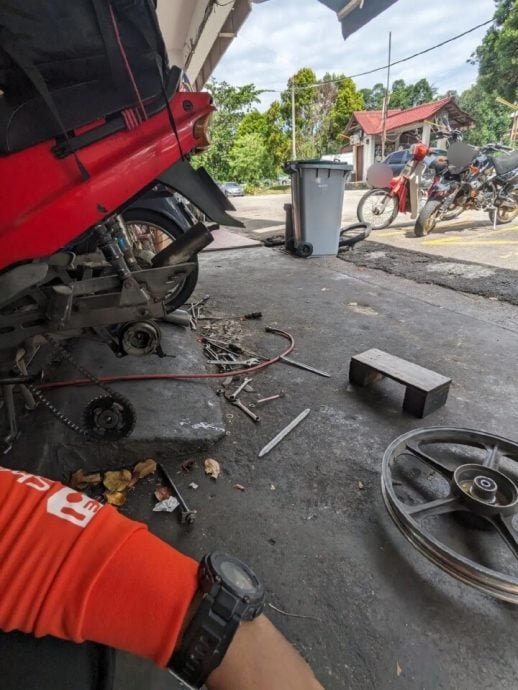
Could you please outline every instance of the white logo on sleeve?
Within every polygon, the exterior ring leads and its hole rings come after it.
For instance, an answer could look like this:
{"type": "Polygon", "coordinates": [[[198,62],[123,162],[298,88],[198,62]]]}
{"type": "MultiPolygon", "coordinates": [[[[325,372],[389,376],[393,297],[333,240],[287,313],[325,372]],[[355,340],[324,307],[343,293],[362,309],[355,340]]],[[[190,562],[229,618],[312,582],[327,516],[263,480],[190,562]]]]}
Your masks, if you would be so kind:
{"type": "Polygon", "coordinates": [[[103,506],[98,502],[81,493],[68,488],[64,487],[50,497],[47,501],[47,512],[81,527],[85,527],[100,509],[103,506]]]}

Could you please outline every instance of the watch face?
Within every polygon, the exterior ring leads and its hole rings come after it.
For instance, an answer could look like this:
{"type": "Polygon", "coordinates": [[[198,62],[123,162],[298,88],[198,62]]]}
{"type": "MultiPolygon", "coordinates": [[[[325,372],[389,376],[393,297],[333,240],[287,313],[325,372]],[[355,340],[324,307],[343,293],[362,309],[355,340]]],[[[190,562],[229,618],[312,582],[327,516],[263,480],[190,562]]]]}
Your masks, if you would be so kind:
{"type": "Polygon", "coordinates": [[[226,579],[234,586],[245,592],[255,592],[256,586],[254,582],[244,570],[237,564],[228,560],[224,560],[218,565],[225,579],[226,579]]]}

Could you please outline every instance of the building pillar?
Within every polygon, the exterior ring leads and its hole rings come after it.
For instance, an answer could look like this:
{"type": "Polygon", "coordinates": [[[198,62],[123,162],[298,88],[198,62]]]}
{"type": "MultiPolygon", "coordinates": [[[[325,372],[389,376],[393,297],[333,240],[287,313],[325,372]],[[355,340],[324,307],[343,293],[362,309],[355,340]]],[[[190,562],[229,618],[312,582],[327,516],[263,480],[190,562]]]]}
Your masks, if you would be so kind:
{"type": "Polygon", "coordinates": [[[424,122],[422,126],[422,142],[428,146],[430,145],[431,129],[431,124],[426,122],[424,122]]]}

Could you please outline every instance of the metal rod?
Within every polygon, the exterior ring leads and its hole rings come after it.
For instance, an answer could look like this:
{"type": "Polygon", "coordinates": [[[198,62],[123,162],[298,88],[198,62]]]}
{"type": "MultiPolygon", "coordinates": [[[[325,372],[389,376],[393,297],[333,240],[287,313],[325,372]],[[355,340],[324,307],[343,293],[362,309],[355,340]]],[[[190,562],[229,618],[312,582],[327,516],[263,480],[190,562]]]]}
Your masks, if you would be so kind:
{"type": "Polygon", "coordinates": [[[292,77],[291,94],[292,120],[292,156],[293,160],[296,160],[296,120],[295,97],[295,85],[294,76],[292,77]]]}
{"type": "Polygon", "coordinates": [[[285,437],[308,416],[310,412],[310,408],[307,408],[294,419],[283,429],[267,444],[262,449],[257,456],[260,458],[267,454],[269,452],[282,441],[285,437]]]}
{"type": "Polygon", "coordinates": [[[382,136],[382,159],[384,159],[385,155],[386,127],[386,123],[388,110],[389,100],[390,77],[391,57],[391,32],[389,32],[388,60],[387,71],[387,79],[386,92],[384,102],[383,113],[382,136]]]}
{"type": "Polygon", "coordinates": [[[305,364],[299,362],[287,357],[281,356],[280,360],[285,363],[311,372],[317,374],[321,376],[330,378],[330,374],[305,364]]]}

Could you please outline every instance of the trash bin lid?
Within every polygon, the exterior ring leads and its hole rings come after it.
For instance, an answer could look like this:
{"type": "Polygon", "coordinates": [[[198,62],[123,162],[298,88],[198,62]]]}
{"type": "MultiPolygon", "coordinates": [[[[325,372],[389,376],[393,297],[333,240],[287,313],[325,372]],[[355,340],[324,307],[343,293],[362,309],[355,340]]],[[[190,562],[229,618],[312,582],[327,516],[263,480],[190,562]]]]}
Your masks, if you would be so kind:
{"type": "Polygon", "coordinates": [[[294,160],[286,162],[283,167],[286,173],[293,173],[300,169],[306,168],[310,168],[334,170],[338,170],[346,172],[350,172],[353,170],[353,166],[347,163],[324,160],[316,159],[310,159],[306,160],[294,160]]]}

